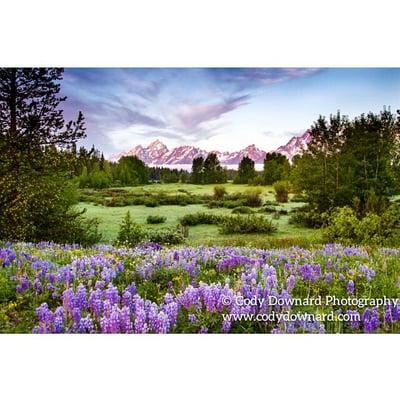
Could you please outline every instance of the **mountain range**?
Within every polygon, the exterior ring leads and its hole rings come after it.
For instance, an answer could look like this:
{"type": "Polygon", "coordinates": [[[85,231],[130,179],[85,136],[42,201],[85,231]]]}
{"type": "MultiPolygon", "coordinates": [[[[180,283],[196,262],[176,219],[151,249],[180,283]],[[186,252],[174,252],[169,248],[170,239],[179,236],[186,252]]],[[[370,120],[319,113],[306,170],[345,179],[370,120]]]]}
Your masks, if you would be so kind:
{"type": "MultiPolygon", "coordinates": [[[[201,156],[205,157],[210,153],[215,153],[222,165],[235,165],[239,164],[242,158],[246,156],[250,158],[257,164],[263,164],[267,152],[258,148],[253,144],[241,150],[233,152],[209,151],[204,150],[197,147],[186,145],[176,147],[172,149],[168,149],[166,145],[159,140],[155,140],[146,147],[138,145],[129,150],[110,157],[110,161],[115,161],[124,156],[136,156],[147,164],[152,165],[191,165],[194,158],[201,156]]],[[[310,140],[310,133],[307,131],[301,135],[292,137],[285,145],[279,147],[274,151],[284,155],[290,160],[297,154],[306,149],[308,141],[310,140]]]]}

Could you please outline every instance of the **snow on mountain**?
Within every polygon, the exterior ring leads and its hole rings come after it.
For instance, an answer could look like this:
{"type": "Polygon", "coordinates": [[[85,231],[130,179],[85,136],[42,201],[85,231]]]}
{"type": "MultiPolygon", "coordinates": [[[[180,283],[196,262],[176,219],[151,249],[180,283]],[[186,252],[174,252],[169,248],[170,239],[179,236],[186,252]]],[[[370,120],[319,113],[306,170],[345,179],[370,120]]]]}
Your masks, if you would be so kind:
{"type": "Polygon", "coordinates": [[[200,156],[207,157],[207,152],[198,148],[191,146],[185,145],[187,146],[180,146],[173,149],[167,153],[165,155],[162,159],[158,159],[154,160],[153,164],[192,164],[193,159],[200,156]]]}
{"type": "Polygon", "coordinates": [[[307,149],[308,143],[311,139],[311,135],[309,131],[305,131],[303,135],[297,136],[292,137],[287,144],[284,145],[279,147],[276,151],[282,154],[284,154],[290,161],[297,154],[298,154],[307,149]]]}
{"type": "MultiPolygon", "coordinates": [[[[110,158],[111,161],[115,161],[124,156],[136,156],[149,165],[191,165],[194,158],[201,156],[205,158],[210,153],[197,147],[186,145],[177,147],[169,150],[160,140],[156,140],[145,147],[138,145],[127,151],[116,155],[110,158]]],[[[233,152],[227,152],[213,151],[218,157],[222,165],[235,165],[239,164],[243,157],[247,156],[253,160],[257,164],[263,164],[266,154],[266,152],[258,148],[253,144],[241,150],[233,152]]],[[[307,131],[300,136],[296,136],[290,139],[288,143],[275,150],[275,151],[285,155],[290,160],[297,154],[307,148],[307,144],[310,139],[310,133],[307,131]]]]}

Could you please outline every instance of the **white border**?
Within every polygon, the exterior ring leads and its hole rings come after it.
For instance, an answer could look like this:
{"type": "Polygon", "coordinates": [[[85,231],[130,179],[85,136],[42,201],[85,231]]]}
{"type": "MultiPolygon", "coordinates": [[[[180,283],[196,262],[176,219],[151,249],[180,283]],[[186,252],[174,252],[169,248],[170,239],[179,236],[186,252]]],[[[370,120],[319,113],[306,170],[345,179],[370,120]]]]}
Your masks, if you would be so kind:
{"type": "MultiPolygon", "coordinates": [[[[201,0],[95,1],[14,0],[0,4],[0,66],[109,66],[120,67],[213,66],[282,67],[317,66],[399,67],[399,1],[302,0],[284,1],[250,0],[201,0]]],[[[249,399],[258,398],[319,399],[344,398],[365,399],[396,398],[399,353],[398,336],[391,335],[281,336],[253,335],[93,336],[59,336],[1,335],[0,340],[0,397],[6,399],[89,399],[156,398],[249,399]]]]}

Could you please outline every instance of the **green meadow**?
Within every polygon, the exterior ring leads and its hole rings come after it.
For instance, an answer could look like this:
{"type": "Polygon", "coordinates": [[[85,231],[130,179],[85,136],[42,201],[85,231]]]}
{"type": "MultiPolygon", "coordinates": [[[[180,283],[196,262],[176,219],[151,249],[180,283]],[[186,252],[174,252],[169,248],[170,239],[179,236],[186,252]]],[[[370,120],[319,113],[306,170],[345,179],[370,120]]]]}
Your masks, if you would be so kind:
{"type": "MultiPolygon", "coordinates": [[[[233,210],[226,208],[208,208],[206,204],[170,205],[162,205],[155,207],[147,207],[143,205],[133,205],[117,207],[111,207],[85,202],[79,202],[79,209],[86,209],[86,217],[96,217],[100,221],[99,228],[104,242],[113,242],[117,237],[120,223],[125,215],[129,211],[134,220],[149,229],[172,228],[177,226],[180,218],[187,214],[205,212],[220,215],[231,215],[233,210]],[[157,215],[166,217],[166,222],[156,225],[146,224],[146,218],[151,215],[157,215]]],[[[251,245],[265,247],[272,245],[298,245],[307,246],[321,241],[321,234],[320,230],[295,227],[289,223],[290,214],[277,217],[270,214],[266,214],[278,228],[274,234],[234,234],[226,235],[220,234],[217,225],[201,225],[190,227],[187,242],[192,245],[240,245],[247,246],[251,245]]],[[[200,185],[177,183],[166,184],[162,183],[124,188],[127,192],[140,194],[145,193],[151,194],[162,193],[173,196],[182,193],[193,195],[212,195],[215,185],[200,185]]],[[[224,186],[228,194],[243,193],[256,189],[252,186],[229,183],[218,186],[224,186]]],[[[263,202],[275,201],[273,186],[259,186],[263,202]]],[[[290,202],[280,203],[275,209],[290,211],[305,204],[290,202]]],[[[260,207],[254,208],[255,212],[260,211],[260,207]]]]}

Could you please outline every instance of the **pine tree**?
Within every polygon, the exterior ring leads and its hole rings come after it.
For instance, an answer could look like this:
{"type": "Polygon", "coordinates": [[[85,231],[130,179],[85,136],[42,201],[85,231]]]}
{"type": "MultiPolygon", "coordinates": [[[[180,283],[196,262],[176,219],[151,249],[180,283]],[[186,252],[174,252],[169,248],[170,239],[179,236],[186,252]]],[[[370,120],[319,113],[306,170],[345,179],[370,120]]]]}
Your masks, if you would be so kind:
{"type": "Polygon", "coordinates": [[[191,182],[191,183],[195,184],[199,184],[203,183],[203,177],[204,161],[203,157],[200,156],[193,159],[192,163],[191,182]]]}
{"type": "Polygon", "coordinates": [[[240,163],[238,168],[238,172],[235,178],[234,183],[239,184],[246,184],[256,176],[255,168],[255,164],[253,160],[247,156],[243,157],[240,163]]]}
{"type": "Polygon", "coordinates": [[[83,115],[79,113],[76,121],[65,123],[61,106],[66,98],[59,96],[60,86],[63,70],[59,68],[0,68],[0,237],[12,240],[51,240],[50,234],[62,238],[62,231],[69,227],[75,219],[70,210],[70,206],[74,200],[66,180],[73,174],[73,166],[66,165],[66,157],[61,150],[71,148],[77,140],[85,136],[83,115]]]}

